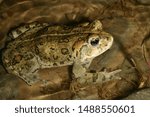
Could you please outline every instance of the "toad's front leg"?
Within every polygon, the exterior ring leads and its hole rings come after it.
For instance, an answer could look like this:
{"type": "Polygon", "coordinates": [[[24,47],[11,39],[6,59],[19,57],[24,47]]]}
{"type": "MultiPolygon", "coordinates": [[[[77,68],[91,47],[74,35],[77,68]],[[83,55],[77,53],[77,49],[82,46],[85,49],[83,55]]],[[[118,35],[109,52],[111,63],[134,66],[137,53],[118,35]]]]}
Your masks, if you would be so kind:
{"type": "Polygon", "coordinates": [[[122,71],[121,70],[121,69],[116,70],[111,72],[104,71],[92,73],[93,72],[88,72],[88,70],[87,65],[88,67],[90,65],[90,61],[88,64],[88,65],[87,64],[83,64],[79,62],[75,62],[77,63],[74,63],[73,68],[73,78],[74,78],[73,80],[77,82],[78,86],[79,84],[83,86],[90,84],[101,84],[105,82],[110,81],[112,79],[120,79],[122,78],[116,75],[116,74],[122,71]]]}

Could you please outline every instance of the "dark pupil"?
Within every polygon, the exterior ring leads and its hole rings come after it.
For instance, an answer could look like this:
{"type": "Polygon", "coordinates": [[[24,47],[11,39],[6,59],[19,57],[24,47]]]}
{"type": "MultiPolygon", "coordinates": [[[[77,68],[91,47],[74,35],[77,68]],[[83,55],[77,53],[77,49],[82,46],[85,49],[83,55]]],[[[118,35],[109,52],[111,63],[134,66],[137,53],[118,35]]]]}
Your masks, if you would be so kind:
{"type": "Polygon", "coordinates": [[[97,38],[93,40],[91,40],[91,45],[94,46],[95,46],[99,43],[99,39],[97,38]]]}

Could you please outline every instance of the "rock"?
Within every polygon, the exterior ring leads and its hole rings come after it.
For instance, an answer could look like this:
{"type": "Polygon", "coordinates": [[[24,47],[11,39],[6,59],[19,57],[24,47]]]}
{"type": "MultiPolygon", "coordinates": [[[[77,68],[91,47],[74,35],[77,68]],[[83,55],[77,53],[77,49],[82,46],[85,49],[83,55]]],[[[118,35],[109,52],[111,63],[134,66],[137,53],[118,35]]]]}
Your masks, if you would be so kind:
{"type": "Polygon", "coordinates": [[[124,98],[122,99],[127,100],[150,100],[150,88],[145,88],[147,89],[143,89],[136,91],[124,98]]]}

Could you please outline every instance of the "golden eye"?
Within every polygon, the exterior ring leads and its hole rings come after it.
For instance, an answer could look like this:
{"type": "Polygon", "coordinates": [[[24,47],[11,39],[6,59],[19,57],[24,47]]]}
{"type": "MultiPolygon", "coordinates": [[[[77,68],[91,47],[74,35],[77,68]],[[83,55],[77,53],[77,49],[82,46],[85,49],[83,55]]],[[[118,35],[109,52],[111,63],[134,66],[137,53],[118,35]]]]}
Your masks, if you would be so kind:
{"type": "Polygon", "coordinates": [[[94,38],[92,38],[90,42],[90,43],[92,46],[96,46],[100,44],[99,43],[100,38],[98,37],[94,38]]]}

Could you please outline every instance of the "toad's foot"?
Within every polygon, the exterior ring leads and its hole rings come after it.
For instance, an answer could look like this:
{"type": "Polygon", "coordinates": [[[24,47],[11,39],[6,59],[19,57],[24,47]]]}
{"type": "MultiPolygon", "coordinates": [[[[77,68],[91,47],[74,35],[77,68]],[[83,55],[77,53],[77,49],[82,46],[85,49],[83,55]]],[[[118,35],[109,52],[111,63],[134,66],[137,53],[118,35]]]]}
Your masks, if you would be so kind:
{"type": "Polygon", "coordinates": [[[107,72],[106,70],[101,72],[91,73],[87,73],[87,72],[81,77],[75,79],[74,78],[72,83],[71,85],[71,89],[74,93],[75,92],[78,90],[80,90],[80,88],[86,87],[86,86],[95,84],[99,86],[103,85],[102,84],[102,83],[115,79],[120,79],[122,78],[118,75],[117,75],[120,71],[121,73],[121,69],[117,69],[119,70],[110,71],[112,72],[107,72]]]}
{"type": "Polygon", "coordinates": [[[113,79],[120,79],[122,78],[116,75],[123,70],[120,69],[115,70],[110,72],[107,72],[106,70],[102,72],[98,72],[97,74],[98,74],[97,80],[99,80],[103,83],[109,81],[113,79]]]}

